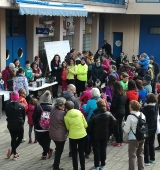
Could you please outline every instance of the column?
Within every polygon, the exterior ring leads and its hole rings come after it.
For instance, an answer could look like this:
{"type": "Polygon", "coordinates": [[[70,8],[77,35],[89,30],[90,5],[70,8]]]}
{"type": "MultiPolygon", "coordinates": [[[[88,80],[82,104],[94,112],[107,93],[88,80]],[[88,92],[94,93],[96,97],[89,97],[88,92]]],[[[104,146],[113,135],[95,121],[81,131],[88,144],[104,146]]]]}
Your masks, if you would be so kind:
{"type": "Polygon", "coordinates": [[[54,35],[53,40],[56,41],[63,41],[63,17],[56,16],[55,18],[54,16],[54,35]]]}
{"type": "Polygon", "coordinates": [[[91,35],[91,51],[94,55],[95,54],[98,48],[99,38],[99,14],[97,13],[98,14],[93,14],[92,17],[92,28],[91,32],[92,30],[91,35]]]}
{"type": "Polygon", "coordinates": [[[83,48],[83,30],[84,18],[82,17],[76,17],[74,18],[75,22],[74,34],[73,47],[73,48],[77,49],[75,50],[78,51],[82,52],[83,48]]]}
{"type": "Polygon", "coordinates": [[[27,60],[31,61],[30,62],[34,61],[34,58],[37,54],[38,56],[39,50],[39,39],[37,34],[36,36],[36,27],[40,26],[39,25],[39,16],[33,16],[27,15],[26,18],[26,31],[27,47],[27,60]]]}
{"type": "Polygon", "coordinates": [[[1,7],[0,12],[0,71],[4,70],[6,66],[6,22],[5,13],[5,9],[2,9],[1,7]]]}

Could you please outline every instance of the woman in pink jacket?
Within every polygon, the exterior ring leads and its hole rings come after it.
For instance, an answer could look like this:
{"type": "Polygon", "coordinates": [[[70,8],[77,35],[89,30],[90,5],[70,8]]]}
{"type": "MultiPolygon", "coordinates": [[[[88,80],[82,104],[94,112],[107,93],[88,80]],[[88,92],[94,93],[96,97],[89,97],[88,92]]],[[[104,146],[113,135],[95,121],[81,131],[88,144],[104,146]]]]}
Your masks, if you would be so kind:
{"type": "Polygon", "coordinates": [[[110,61],[111,60],[107,59],[107,55],[106,54],[102,54],[101,57],[102,61],[102,65],[104,69],[104,77],[106,77],[108,72],[109,72],[110,66],[110,61]]]}

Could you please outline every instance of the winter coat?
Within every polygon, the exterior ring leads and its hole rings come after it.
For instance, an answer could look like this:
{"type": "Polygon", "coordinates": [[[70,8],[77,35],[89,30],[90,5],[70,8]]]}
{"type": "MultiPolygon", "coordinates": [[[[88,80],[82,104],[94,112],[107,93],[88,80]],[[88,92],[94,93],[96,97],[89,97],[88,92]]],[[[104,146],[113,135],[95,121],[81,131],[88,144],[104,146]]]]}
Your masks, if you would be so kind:
{"type": "Polygon", "coordinates": [[[139,63],[143,69],[148,70],[149,64],[149,57],[147,55],[145,58],[141,59],[141,61],[139,63]]]}
{"type": "Polygon", "coordinates": [[[134,100],[138,101],[138,92],[135,90],[129,90],[126,92],[127,100],[128,98],[130,103],[133,99],[134,100]]]}
{"type": "Polygon", "coordinates": [[[13,90],[18,92],[20,88],[24,88],[26,91],[27,97],[29,95],[28,82],[26,77],[24,76],[16,76],[13,80],[13,90]]]}
{"type": "Polygon", "coordinates": [[[119,80],[119,76],[116,71],[111,71],[113,72],[110,72],[105,80],[108,81],[110,76],[111,75],[115,75],[117,82],[119,80]]]}
{"type": "Polygon", "coordinates": [[[105,53],[108,55],[111,55],[111,45],[107,43],[103,45],[102,48],[103,49],[105,49],[105,53]]]}
{"type": "Polygon", "coordinates": [[[135,70],[130,70],[128,71],[129,79],[130,80],[132,80],[134,78],[135,70]]]}
{"type": "Polygon", "coordinates": [[[35,107],[34,105],[30,104],[28,106],[28,111],[26,112],[28,119],[28,124],[32,126],[34,125],[32,117],[35,107]]]}
{"type": "Polygon", "coordinates": [[[111,103],[112,102],[113,92],[109,86],[106,86],[106,95],[110,96],[109,97],[109,102],[111,103]]]}
{"type": "Polygon", "coordinates": [[[6,118],[7,122],[7,127],[9,130],[13,130],[17,131],[18,130],[22,130],[24,128],[25,118],[25,109],[23,105],[18,102],[11,102],[7,104],[5,109],[7,120],[6,118]]]}
{"type": "Polygon", "coordinates": [[[90,87],[89,87],[84,91],[83,92],[80,98],[78,99],[82,102],[81,105],[88,103],[86,102],[92,98],[91,92],[90,92],[92,88],[90,87]]]}
{"type": "Polygon", "coordinates": [[[71,139],[79,139],[85,137],[87,135],[86,130],[87,126],[88,126],[86,121],[83,115],[80,111],[75,109],[70,109],[72,110],[69,110],[64,118],[65,123],[66,127],[69,132],[68,138],[69,137],[71,139]]]}
{"type": "Polygon", "coordinates": [[[157,123],[158,109],[158,105],[155,103],[151,103],[147,104],[143,107],[142,112],[145,116],[146,118],[146,123],[148,124],[148,128],[149,130],[153,130],[157,129],[157,123]]]}
{"type": "Polygon", "coordinates": [[[121,79],[120,83],[122,86],[125,93],[128,89],[128,82],[129,81],[125,82],[122,80],[121,79]]]}
{"type": "MultiPolygon", "coordinates": [[[[134,116],[132,114],[136,115],[138,118],[140,116],[140,112],[135,111],[131,111],[131,113],[127,118],[126,122],[123,129],[124,129],[124,132],[129,134],[128,139],[131,140],[136,140],[136,138],[134,134],[132,134],[134,133],[132,132],[136,133],[136,131],[138,119],[134,116]],[[133,130],[133,132],[131,131],[133,130]]],[[[142,114],[142,119],[145,120],[145,117],[143,113],[142,114]]]]}
{"type": "Polygon", "coordinates": [[[26,113],[28,110],[28,104],[25,98],[21,96],[19,96],[19,103],[22,103],[24,105],[26,113]]]}
{"type": "Polygon", "coordinates": [[[100,108],[99,108],[95,110],[94,111],[94,112],[91,117],[89,122],[88,125],[87,131],[88,133],[91,137],[91,139],[96,140],[108,139],[109,135],[110,126],[112,126],[116,124],[116,120],[112,114],[104,109],[100,108]]]}
{"type": "Polygon", "coordinates": [[[148,93],[146,89],[139,89],[138,91],[139,97],[139,101],[142,101],[143,105],[146,101],[146,97],[148,93]]]}
{"type": "Polygon", "coordinates": [[[73,56],[70,52],[68,53],[67,54],[65,58],[66,63],[69,65],[70,63],[70,59],[74,57],[73,56]]]}
{"type": "Polygon", "coordinates": [[[150,83],[146,84],[144,84],[144,89],[146,89],[148,93],[152,93],[152,87],[150,83]]]}
{"type": "Polygon", "coordinates": [[[120,56],[116,58],[116,66],[118,71],[121,66],[119,65],[122,63],[123,59],[124,58],[121,58],[120,56]]]}
{"type": "Polygon", "coordinates": [[[31,67],[29,68],[25,67],[27,68],[24,69],[25,75],[28,81],[32,81],[34,77],[33,75],[33,71],[31,67]]]}
{"type": "Polygon", "coordinates": [[[35,129],[35,130],[39,130],[43,132],[44,131],[49,131],[47,130],[43,130],[40,125],[39,122],[39,121],[41,117],[42,111],[43,108],[43,111],[51,112],[52,108],[52,104],[50,103],[41,103],[40,106],[36,106],[33,113],[32,117],[35,129]],[[41,108],[42,106],[42,109],[41,108]]]}
{"type": "Polygon", "coordinates": [[[88,67],[86,64],[82,65],[83,64],[79,64],[77,67],[77,79],[81,81],[87,81],[87,77],[88,67]]]}
{"type": "Polygon", "coordinates": [[[155,78],[156,78],[159,73],[160,69],[159,68],[159,64],[155,62],[152,63],[153,66],[155,78]]]}
{"type": "Polygon", "coordinates": [[[34,81],[36,81],[36,79],[37,79],[41,76],[42,72],[40,68],[39,67],[37,68],[32,68],[34,74],[39,74],[38,78],[37,76],[34,76],[34,81]]]}
{"type": "Polygon", "coordinates": [[[143,68],[140,68],[136,69],[136,74],[137,72],[138,76],[133,78],[133,80],[137,81],[136,80],[138,79],[143,80],[143,76],[144,78],[146,74],[146,70],[143,68]]]}
{"type": "Polygon", "coordinates": [[[105,59],[102,64],[102,65],[105,71],[106,70],[108,73],[110,66],[110,60],[109,59],[105,59]]]}
{"type": "Polygon", "coordinates": [[[128,74],[128,72],[131,68],[131,66],[129,65],[124,65],[120,67],[118,72],[119,74],[119,75],[123,72],[127,72],[128,74]]]}
{"type": "Polygon", "coordinates": [[[125,107],[126,99],[126,95],[120,95],[114,94],[112,99],[111,108],[110,106],[110,111],[112,114],[117,116],[120,115],[122,116],[125,115],[125,107]]]}
{"type": "Polygon", "coordinates": [[[50,138],[54,141],[66,141],[67,139],[67,135],[68,135],[64,120],[64,117],[66,113],[64,113],[66,112],[56,108],[53,108],[50,114],[50,125],[49,132],[50,138]]]}
{"type": "Polygon", "coordinates": [[[77,74],[77,65],[71,65],[67,67],[70,69],[67,69],[67,79],[70,80],[74,79],[76,74],[77,74]]]}
{"type": "Polygon", "coordinates": [[[100,97],[95,97],[91,98],[90,100],[88,100],[87,104],[84,104],[83,107],[84,112],[88,115],[86,121],[87,119],[87,123],[90,119],[91,115],[92,115],[94,110],[97,109],[97,103],[96,103],[99,98],[100,97]]]}
{"type": "Polygon", "coordinates": [[[64,81],[66,81],[67,77],[67,68],[62,68],[61,80],[62,79],[64,81]]]}
{"type": "Polygon", "coordinates": [[[62,67],[61,69],[58,61],[58,64],[54,61],[52,59],[51,63],[51,67],[52,71],[51,72],[51,76],[56,77],[56,80],[60,85],[61,81],[61,75],[62,67]]]}
{"type": "Polygon", "coordinates": [[[102,83],[103,79],[104,70],[103,67],[100,65],[98,68],[95,63],[92,67],[92,80],[95,82],[98,78],[102,83]]]}
{"type": "Polygon", "coordinates": [[[6,69],[2,71],[2,78],[4,82],[4,87],[7,88],[7,80],[11,79],[10,78],[10,74],[12,71],[11,72],[8,66],[5,68],[6,69]]]}
{"type": "Polygon", "coordinates": [[[75,98],[74,94],[69,91],[63,91],[60,97],[64,97],[67,101],[72,101],[74,104],[74,109],[78,109],[79,111],[79,103],[77,99],[75,98]]]}

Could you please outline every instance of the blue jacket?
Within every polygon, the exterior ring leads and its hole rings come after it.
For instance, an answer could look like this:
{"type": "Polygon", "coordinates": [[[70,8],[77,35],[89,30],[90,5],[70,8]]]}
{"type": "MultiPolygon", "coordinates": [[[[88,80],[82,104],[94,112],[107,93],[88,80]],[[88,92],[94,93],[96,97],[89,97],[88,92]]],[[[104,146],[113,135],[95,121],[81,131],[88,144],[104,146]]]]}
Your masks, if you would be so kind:
{"type": "Polygon", "coordinates": [[[110,75],[115,75],[116,77],[117,82],[119,78],[119,77],[116,71],[113,71],[108,74],[107,78],[105,78],[106,82],[107,80],[108,82],[110,75]]]}
{"type": "Polygon", "coordinates": [[[144,105],[146,101],[146,97],[148,93],[146,89],[139,89],[138,93],[139,95],[139,100],[143,100],[142,101],[144,105]]]}
{"type": "Polygon", "coordinates": [[[87,104],[84,104],[83,106],[84,112],[88,115],[87,118],[87,122],[89,122],[90,118],[93,113],[94,110],[97,109],[97,103],[96,105],[97,99],[98,99],[100,98],[96,97],[94,98],[93,98],[89,100],[88,100],[87,104]]]}
{"type": "Polygon", "coordinates": [[[139,63],[143,69],[144,68],[146,70],[148,70],[149,64],[149,57],[147,55],[145,59],[144,57],[139,63]]]}

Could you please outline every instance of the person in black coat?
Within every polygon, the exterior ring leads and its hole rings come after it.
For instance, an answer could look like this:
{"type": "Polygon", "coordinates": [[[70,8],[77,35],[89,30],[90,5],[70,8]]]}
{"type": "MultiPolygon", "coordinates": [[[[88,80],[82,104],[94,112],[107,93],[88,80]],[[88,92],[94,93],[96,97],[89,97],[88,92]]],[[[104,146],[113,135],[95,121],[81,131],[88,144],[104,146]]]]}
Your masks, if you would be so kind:
{"type": "Polygon", "coordinates": [[[104,40],[104,46],[103,44],[102,49],[104,49],[106,54],[109,55],[111,55],[111,45],[106,42],[108,41],[104,40]]]}
{"type": "Polygon", "coordinates": [[[7,154],[7,158],[11,158],[10,157],[13,153],[13,159],[16,160],[19,156],[16,150],[20,144],[23,138],[24,129],[25,117],[25,109],[24,105],[18,102],[19,98],[19,96],[18,92],[12,92],[11,95],[11,101],[10,103],[6,105],[6,109],[5,110],[7,119],[7,127],[9,131],[11,138],[11,150],[9,149],[7,154]]]}
{"type": "Polygon", "coordinates": [[[118,71],[120,67],[123,66],[123,60],[125,57],[124,52],[121,52],[119,57],[116,58],[116,65],[118,71]]]}
{"type": "Polygon", "coordinates": [[[47,157],[47,153],[49,158],[50,158],[52,154],[53,150],[51,149],[50,148],[50,144],[51,140],[49,134],[49,130],[45,129],[45,130],[41,127],[39,122],[41,119],[42,112],[48,112],[50,113],[53,107],[52,108],[51,100],[51,96],[50,91],[47,90],[40,98],[40,102],[41,102],[39,106],[36,106],[34,112],[32,116],[33,121],[35,130],[35,133],[36,139],[43,149],[42,157],[41,157],[44,161],[47,157]]]}
{"type": "Polygon", "coordinates": [[[99,59],[97,59],[96,62],[92,67],[91,76],[92,74],[92,79],[94,83],[94,85],[96,81],[100,81],[102,83],[103,80],[104,70],[101,64],[99,59]]]}
{"type": "Polygon", "coordinates": [[[53,86],[52,85],[52,89],[53,97],[56,98],[58,97],[58,85],[61,84],[61,73],[62,69],[60,65],[61,60],[60,62],[60,56],[59,55],[55,55],[52,61],[51,62],[51,67],[52,71],[51,72],[51,76],[55,77],[57,82],[59,83],[53,86]]]}
{"type": "Polygon", "coordinates": [[[88,136],[89,134],[92,142],[92,143],[94,155],[94,164],[95,170],[97,167],[97,169],[101,167],[101,168],[105,168],[106,155],[107,141],[108,143],[109,130],[110,126],[112,126],[116,124],[116,120],[112,114],[106,110],[106,104],[104,100],[101,99],[97,101],[97,108],[98,109],[94,110],[93,115],[92,115],[88,124],[88,136]],[[101,160],[101,165],[99,165],[99,163],[101,160]]]}
{"type": "Polygon", "coordinates": [[[94,56],[94,62],[95,60],[95,63],[98,58],[101,62],[102,49],[103,48],[99,48],[94,56]]]}
{"type": "Polygon", "coordinates": [[[154,61],[154,56],[150,56],[150,62],[153,66],[154,75],[154,79],[152,81],[152,91],[155,95],[155,89],[156,85],[157,75],[158,75],[160,70],[159,69],[159,64],[154,61]]]}
{"type": "Polygon", "coordinates": [[[137,79],[142,80],[144,79],[142,78],[144,78],[146,74],[146,70],[139,65],[139,63],[136,63],[136,70],[133,80],[136,81],[137,79]]]}
{"type": "Polygon", "coordinates": [[[119,82],[116,82],[114,85],[114,93],[111,104],[110,111],[115,117],[117,119],[117,123],[115,127],[115,133],[116,141],[111,143],[114,146],[122,146],[123,138],[122,122],[125,114],[125,110],[126,96],[124,93],[124,92],[123,88],[119,82]]]}

